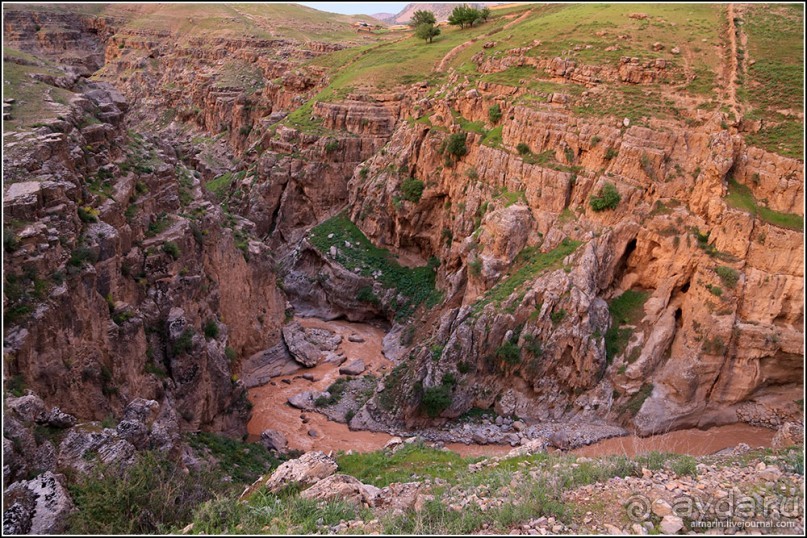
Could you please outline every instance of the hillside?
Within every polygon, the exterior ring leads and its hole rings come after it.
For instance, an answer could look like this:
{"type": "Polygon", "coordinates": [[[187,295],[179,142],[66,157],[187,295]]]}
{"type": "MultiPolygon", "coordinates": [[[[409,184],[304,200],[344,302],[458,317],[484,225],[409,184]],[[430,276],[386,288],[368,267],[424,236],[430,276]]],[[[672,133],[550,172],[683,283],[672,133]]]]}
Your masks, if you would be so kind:
{"type": "MultiPolygon", "coordinates": [[[[695,532],[694,519],[670,513],[675,496],[702,491],[719,498],[736,482],[739,495],[803,497],[804,361],[804,7],[794,4],[507,4],[463,28],[443,24],[431,43],[404,30],[290,4],[10,4],[4,7],[3,305],[4,345],[4,531],[13,533],[322,532],[450,533],[695,532]],[[280,490],[265,485],[271,471],[300,465],[317,460],[327,475],[280,490]],[[637,522],[604,507],[626,502],[635,489],[664,502],[637,522]],[[608,457],[614,446],[633,447],[636,457],[608,457]],[[250,483],[248,503],[233,500],[250,483]]],[[[451,10],[450,4],[409,4],[396,20],[417,9],[451,10]]],[[[780,513],[789,525],[775,532],[803,529],[803,516],[780,513]]]]}

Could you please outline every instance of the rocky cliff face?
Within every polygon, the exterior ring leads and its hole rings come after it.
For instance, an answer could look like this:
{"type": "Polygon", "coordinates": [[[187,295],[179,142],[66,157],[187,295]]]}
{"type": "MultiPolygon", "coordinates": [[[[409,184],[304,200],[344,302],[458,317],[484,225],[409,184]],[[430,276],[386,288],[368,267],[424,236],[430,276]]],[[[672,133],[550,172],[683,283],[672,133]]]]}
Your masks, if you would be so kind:
{"type": "Polygon", "coordinates": [[[63,114],[30,131],[20,130],[10,134],[4,157],[6,232],[5,252],[6,374],[20,390],[31,389],[48,402],[82,418],[98,420],[119,414],[132,398],[172,399],[185,428],[242,432],[248,411],[244,392],[233,373],[238,358],[274,345],[279,338],[279,319],[286,303],[275,287],[271,256],[262,244],[250,240],[252,225],[226,215],[203,197],[197,172],[187,167],[173,143],[127,132],[127,101],[109,85],[76,81],[63,114]]]}

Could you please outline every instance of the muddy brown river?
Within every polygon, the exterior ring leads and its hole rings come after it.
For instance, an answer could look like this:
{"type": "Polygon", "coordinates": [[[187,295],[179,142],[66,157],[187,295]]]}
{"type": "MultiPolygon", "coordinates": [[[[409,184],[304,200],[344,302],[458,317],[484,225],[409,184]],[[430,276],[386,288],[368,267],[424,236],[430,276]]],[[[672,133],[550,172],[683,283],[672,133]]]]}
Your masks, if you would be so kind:
{"type": "MultiPolygon", "coordinates": [[[[254,407],[248,427],[249,437],[255,441],[264,429],[275,429],[285,434],[290,449],[332,451],[349,451],[367,452],[381,449],[392,437],[387,433],[350,430],[346,424],[330,421],[323,414],[293,408],[286,402],[290,396],[306,390],[326,390],[340,375],[336,364],[322,363],[313,368],[302,369],[294,374],[273,378],[272,383],[250,389],[249,398],[254,407]],[[314,382],[300,378],[301,373],[313,374],[314,382]]],[[[743,424],[734,424],[702,430],[694,429],[681,430],[643,438],[628,436],[603,440],[591,445],[574,449],[572,453],[589,456],[623,454],[631,456],[649,451],[660,451],[694,455],[706,455],[744,442],[752,447],[769,447],[775,431],[743,424]]],[[[304,327],[326,329],[340,334],[343,338],[338,351],[342,351],[349,360],[362,358],[367,366],[365,373],[381,377],[395,365],[382,354],[383,330],[368,324],[347,322],[343,320],[325,321],[314,318],[296,318],[304,327]],[[365,342],[351,342],[347,339],[350,335],[360,336],[365,342]]],[[[445,446],[463,456],[492,456],[506,454],[512,448],[508,445],[467,445],[460,443],[452,443],[445,446]]]]}

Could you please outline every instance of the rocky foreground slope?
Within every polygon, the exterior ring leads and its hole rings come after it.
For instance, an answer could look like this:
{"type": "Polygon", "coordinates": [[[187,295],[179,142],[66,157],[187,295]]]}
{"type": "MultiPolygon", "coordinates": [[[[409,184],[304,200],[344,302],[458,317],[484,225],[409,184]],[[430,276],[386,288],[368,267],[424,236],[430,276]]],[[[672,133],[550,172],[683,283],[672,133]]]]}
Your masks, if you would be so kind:
{"type": "MultiPolygon", "coordinates": [[[[181,434],[202,430],[242,436],[251,410],[243,379],[323,360],[325,351],[303,359],[287,335],[293,314],[374,322],[388,330],[383,353],[397,364],[348,422],[352,428],[407,430],[440,426],[476,408],[572,434],[588,423],[606,432],[634,430],[642,435],[685,427],[742,422],[775,428],[803,417],[803,163],[788,146],[769,143],[771,127],[785,133],[799,113],[798,102],[760,103],[751,62],[766,62],[753,32],[761,12],[738,8],[737,17],[748,17],[748,34],[721,7],[704,8],[699,26],[664,8],[655,15],[619,11],[593,44],[533,39],[545,18],[564,15],[560,6],[504,11],[472,30],[449,29],[431,48],[400,35],[355,33],[346,21],[278,7],[261,14],[246,6],[211,6],[205,12],[172,6],[16,7],[5,9],[4,196],[4,389],[11,412],[4,421],[5,486],[74,467],[83,472],[84,457],[125,466],[136,451],[159,450],[178,458],[184,451],[181,434]],[[702,61],[726,57],[738,76],[720,75],[704,94],[702,61]],[[677,43],[646,43],[648,25],[677,43]],[[747,101],[737,103],[735,84],[747,76],[747,101]],[[710,27],[700,45],[684,44],[684,37],[710,27]],[[728,40],[717,21],[730,20],[736,39],[728,40]],[[65,434],[35,436],[37,425],[65,434]],[[738,41],[748,46],[739,61],[738,41]]],[[[781,9],[779,23],[798,24],[798,13],[781,9]]]]}

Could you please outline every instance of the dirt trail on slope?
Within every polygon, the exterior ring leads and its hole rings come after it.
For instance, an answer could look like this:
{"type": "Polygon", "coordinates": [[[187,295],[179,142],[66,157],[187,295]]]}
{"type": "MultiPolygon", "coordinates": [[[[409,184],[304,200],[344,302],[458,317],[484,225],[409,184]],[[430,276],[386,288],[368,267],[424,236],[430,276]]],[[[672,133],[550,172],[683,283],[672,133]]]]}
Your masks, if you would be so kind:
{"type": "Polygon", "coordinates": [[[736,92],[736,82],[738,71],[737,42],[736,37],[735,12],[735,8],[734,4],[728,4],[727,8],[728,24],[729,52],[730,56],[728,60],[728,80],[726,81],[727,95],[727,99],[736,119],[740,118],[736,92]]]}
{"type": "Polygon", "coordinates": [[[441,60],[434,70],[437,72],[444,72],[448,63],[454,59],[458,54],[480,39],[489,37],[497,33],[508,29],[522,21],[533,12],[531,10],[527,10],[520,16],[501,27],[471,39],[451,49],[441,60]]]}

